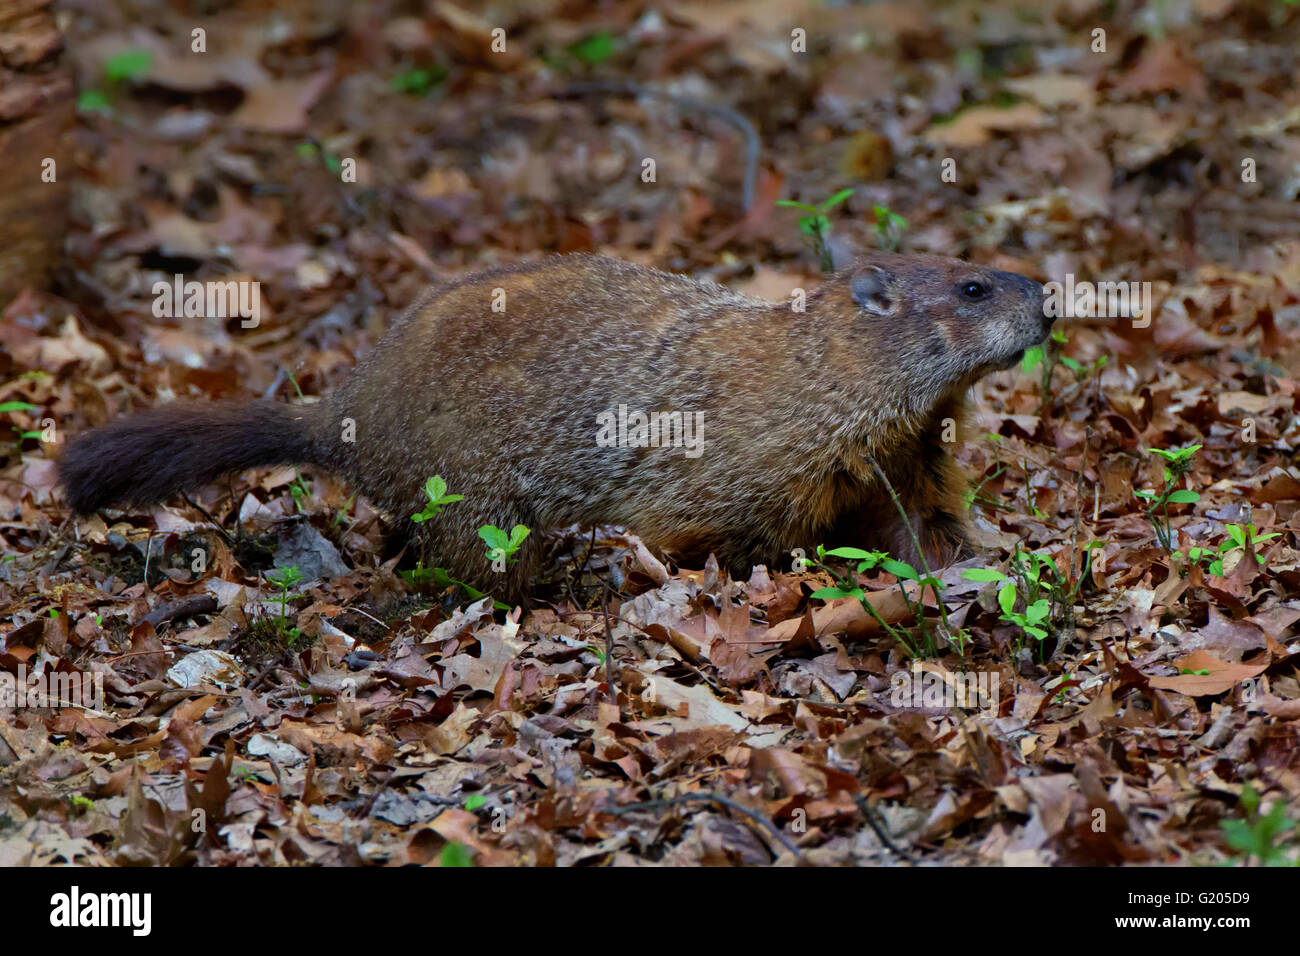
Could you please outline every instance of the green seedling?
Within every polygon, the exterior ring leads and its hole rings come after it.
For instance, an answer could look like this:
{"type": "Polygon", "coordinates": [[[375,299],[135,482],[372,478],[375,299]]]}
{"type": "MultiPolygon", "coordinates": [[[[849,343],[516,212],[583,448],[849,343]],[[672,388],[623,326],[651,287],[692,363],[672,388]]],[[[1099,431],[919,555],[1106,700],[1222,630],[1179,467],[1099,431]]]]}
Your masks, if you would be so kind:
{"type": "Polygon", "coordinates": [[[310,491],[307,487],[301,473],[296,473],[294,481],[290,483],[289,490],[294,501],[295,505],[295,510],[299,513],[303,513],[303,500],[310,496],[310,491]]]}
{"type": "Polygon", "coordinates": [[[1044,640],[1050,635],[1045,626],[1051,610],[1051,601],[1047,598],[1030,599],[1021,593],[1021,589],[1017,582],[1004,573],[995,569],[969,569],[962,572],[964,578],[978,582],[1001,582],[996,597],[1001,613],[1000,617],[1004,622],[1020,627],[1022,631],[1040,641],[1044,640]],[[1016,611],[1017,605],[1022,606],[1022,610],[1016,611]]]}
{"type": "Polygon", "coordinates": [[[427,480],[423,489],[429,501],[422,510],[413,514],[410,519],[418,524],[427,521],[439,514],[443,506],[463,500],[464,496],[459,494],[447,494],[447,484],[440,476],[435,475],[427,480]]]}
{"type": "Polygon", "coordinates": [[[1044,345],[1026,349],[1021,361],[1021,369],[1026,375],[1031,374],[1035,368],[1039,368],[1039,406],[1037,414],[1041,416],[1047,408],[1051,389],[1051,383],[1055,370],[1060,363],[1062,347],[1068,342],[1065,331],[1059,327],[1052,331],[1044,345]]]}
{"type": "Polygon", "coordinates": [[[84,813],[94,809],[94,801],[81,794],[73,794],[70,799],[74,809],[79,814],[84,813]]]}
{"type": "Polygon", "coordinates": [[[1259,814],[1260,796],[1249,783],[1245,785],[1239,800],[1244,811],[1244,819],[1221,821],[1220,825],[1228,846],[1263,866],[1300,866],[1300,855],[1288,856],[1288,845],[1294,847],[1300,834],[1300,822],[1290,816],[1285,800],[1276,799],[1267,815],[1259,814]]]}
{"type": "MultiPolygon", "coordinates": [[[[1243,525],[1228,523],[1226,527],[1227,539],[1216,549],[1193,547],[1188,550],[1187,557],[1192,564],[1203,564],[1210,575],[1224,577],[1224,557],[1233,552],[1238,551],[1248,553],[1255,550],[1255,544],[1279,537],[1279,533],[1274,532],[1260,535],[1254,525],[1249,523],[1243,525]]],[[[1266,564],[1266,557],[1256,552],[1255,559],[1261,566],[1266,564]]],[[[1182,560],[1182,552],[1177,550],[1171,553],[1175,561],[1182,560]]]]}
{"type": "Polygon", "coordinates": [[[107,116],[113,112],[108,98],[102,91],[95,89],[82,90],[78,95],[76,105],[77,112],[82,115],[100,115],[107,116]]]}
{"type": "Polygon", "coordinates": [[[1103,355],[1086,365],[1071,357],[1063,354],[1063,347],[1069,342],[1065,329],[1057,328],[1052,331],[1044,345],[1027,348],[1021,362],[1021,369],[1026,374],[1032,374],[1035,368],[1039,369],[1039,413],[1040,417],[1048,406],[1054,373],[1057,367],[1063,367],[1074,373],[1077,382],[1081,383],[1102,370],[1108,362],[1108,356],[1103,355]]]}
{"type": "Polygon", "coordinates": [[[815,205],[792,200],[777,200],[776,205],[798,209],[806,213],[798,219],[798,228],[808,239],[825,273],[835,270],[828,242],[830,230],[829,210],[842,203],[853,194],[854,188],[846,188],[838,192],[823,202],[815,205]]]}
{"type": "MultiPolygon", "coordinates": [[[[991,473],[986,476],[977,484],[970,486],[963,496],[963,505],[966,510],[971,510],[976,502],[991,510],[1008,510],[1004,504],[983,493],[983,489],[987,483],[1001,475],[1005,470],[1005,465],[999,463],[991,473]]],[[[1000,439],[1002,436],[992,436],[1000,439]]]]}
{"type": "Polygon", "coordinates": [[[891,211],[887,206],[873,205],[873,213],[875,217],[875,232],[879,246],[886,251],[896,252],[900,247],[902,239],[908,225],[907,219],[891,211]]]}
{"type": "MultiPolygon", "coordinates": [[[[922,576],[912,565],[889,557],[888,553],[845,547],[828,550],[818,545],[816,559],[807,559],[808,563],[829,573],[837,581],[834,586],[817,589],[811,596],[822,601],[848,597],[858,600],[865,612],[913,658],[937,656],[938,650],[932,633],[924,615],[923,594],[926,587],[930,588],[938,606],[943,613],[942,582],[932,576],[922,576]],[[835,558],[857,563],[856,571],[860,574],[875,570],[884,571],[895,576],[899,591],[920,632],[920,641],[915,644],[908,630],[886,622],[868,599],[865,590],[855,582],[850,574],[842,574],[825,564],[825,558],[835,558]],[[904,581],[915,581],[920,589],[915,600],[907,592],[904,581]]],[[[960,653],[965,654],[965,633],[948,627],[944,616],[944,629],[960,653]]]]}
{"type": "Polygon", "coordinates": [[[442,867],[470,867],[474,865],[471,852],[464,845],[456,843],[448,843],[441,849],[439,861],[442,867]]]}
{"type": "Polygon", "coordinates": [[[1201,498],[1197,492],[1178,486],[1182,479],[1190,470],[1193,458],[1202,446],[1197,444],[1178,449],[1150,449],[1164,459],[1164,488],[1159,492],[1149,489],[1134,491],[1135,497],[1147,502],[1146,516],[1153,528],[1157,541],[1165,551],[1172,553],[1174,537],[1167,508],[1170,504],[1195,503],[1201,498]]]}
{"type": "MultiPolygon", "coordinates": [[[[34,412],[40,410],[40,406],[21,401],[7,401],[0,404],[0,414],[18,412],[34,412]]],[[[41,439],[43,433],[38,430],[24,430],[17,426],[12,426],[17,435],[14,446],[16,451],[20,450],[22,442],[27,439],[41,439]]]]}
{"type": "Polygon", "coordinates": [[[585,64],[598,64],[608,60],[615,54],[616,46],[614,35],[607,31],[598,31],[569,46],[568,51],[574,58],[585,64]]]}
{"type": "Polygon", "coordinates": [[[419,98],[426,97],[432,90],[447,78],[447,70],[441,66],[436,66],[430,69],[409,69],[394,75],[390,81],[390,87],[393,91],[407,94],[419,98]]]}
{"type": "Polygon", "coordinates": [[[294,150],[301,159],[317,159],[332,173],[337,175],[342,170],[342,160],[336,155],[323,150],[316,142],[309,140],[298,143],[294,150]]]}
{"type": "Polygon", "coordinates": [[[497,565],[512,563],[517,552],[531,530],[521,524],[516,524],[507,532],[492,525],[481,526],[477,531],[478,535],[487,545],[486,558],[497,565]]]}
{"type": "MultiPolygon", "coordinates": [[[[1055,622],[1071,626],[1074,605],[1084,580],[1088,577],[1092,552],[1104,546],[1097,540],[1084,549],[1081,574],[1072,581],[1068,581],[1050,555],[1014,550],[1010,562],[1010,575],[991,567],[963,570],[963,577],[970,581],[1000,583],[997,598],[1001,620],[1035,639],[1042,659],[1042,642],[1061,629],[1055,622]]],[[[1017,652],[1024,645],[1022,640],[1017,642],[1017,652]]]]}
{"type": "Polygon", "coordinates": [[[147,76],[152,67],[152,54],[146,50],[130,50],[116,54],[108,58],[104,65],[104,79],[109,83],[136,82],[147,76]]]}
{"type": "MultiPolygon", "coordinates": [[[[152,54],[146,50],[128,50],[113,55],[105,61],[103,69],[103,79],[108,87],[115,89],[126,83],[136,83],[147,77],[153,66],[152,54]]],[[[113,112],[108,95],[101,90],[92,87],[82,90],[77,97],[76,108],[79,113],[85,115],[99,114],[108,116],[113,112]]]]}
{"type": "Polygon", "coordinates": [[[303,595],[291,593],[291,589],[303,579],[303,575],[297,566],[288,566],[268,573],[265,578],[280,590],[277,599],[280,605],[280,615],[275,624],[275,629],[292,648],[302,633],[297,626],[289,627],[287,603],[303,595]]]}

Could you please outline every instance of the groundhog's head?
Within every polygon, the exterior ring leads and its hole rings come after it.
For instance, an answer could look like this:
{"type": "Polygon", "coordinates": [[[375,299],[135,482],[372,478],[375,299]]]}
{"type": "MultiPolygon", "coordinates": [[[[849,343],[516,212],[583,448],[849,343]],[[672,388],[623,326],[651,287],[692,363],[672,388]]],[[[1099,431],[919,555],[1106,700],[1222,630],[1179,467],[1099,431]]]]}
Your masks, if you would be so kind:
{"type": "Polygon", "coordinates": [[[847,296],[865,334],[882,345],[885,354],[913,369],[923,369],[930,381],[956,387],[968,386],[988,372],[1010,367],[1019,361],[1026,349],[1044,342],[1053,321],[1044,315],[1042,285],[1024,276],[942,257],[872,253],[858,260],[851,268],[837,277],[839,295],[847,296]]]}

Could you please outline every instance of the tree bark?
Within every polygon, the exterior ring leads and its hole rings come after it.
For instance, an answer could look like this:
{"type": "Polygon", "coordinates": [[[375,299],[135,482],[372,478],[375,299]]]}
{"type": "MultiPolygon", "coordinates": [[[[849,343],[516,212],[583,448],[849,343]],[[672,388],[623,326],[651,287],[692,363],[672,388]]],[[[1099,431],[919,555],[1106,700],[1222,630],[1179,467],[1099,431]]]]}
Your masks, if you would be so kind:
{"type": "Polygon", "coordinates": [[[51,0],[0,0],[0,309],[25,287],[43,288],[63,251],[67,222],[68,183],[72,170],[67,133],[75,118],[75,91],[70,69],[63,56],[63,39],[51,9],[51,0]]]}

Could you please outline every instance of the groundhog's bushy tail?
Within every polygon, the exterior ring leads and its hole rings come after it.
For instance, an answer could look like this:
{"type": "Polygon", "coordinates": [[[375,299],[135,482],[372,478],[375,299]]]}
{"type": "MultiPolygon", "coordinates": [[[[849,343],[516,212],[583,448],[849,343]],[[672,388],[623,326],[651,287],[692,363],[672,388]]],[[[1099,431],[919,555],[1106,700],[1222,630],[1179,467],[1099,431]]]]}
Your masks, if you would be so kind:
{"type": "Polygon", "coordinates": [[[128,504],[140,506],[158,503],[181,491],[192,490],[232,472],[263,465],[312,463],[315,456],[308,409],[262,400],[241,402],[179,403],[165,405],[123,418],[75,438],[58,461],[58,476],[71,505],[78,514],[89,514],[102,507],[128,504]]]}

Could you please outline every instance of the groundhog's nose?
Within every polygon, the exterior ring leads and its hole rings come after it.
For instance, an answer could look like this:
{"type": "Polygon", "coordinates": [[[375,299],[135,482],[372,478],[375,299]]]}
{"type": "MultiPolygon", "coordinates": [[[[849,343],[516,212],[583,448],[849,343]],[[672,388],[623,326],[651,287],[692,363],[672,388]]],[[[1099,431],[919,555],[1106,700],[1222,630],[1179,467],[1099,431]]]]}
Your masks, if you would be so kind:
{"type": "Polygon", "coordinates": [[[1046,306],[1046,290],[1042,284],[1027,277],[1019,276],[1020,281],[1026,295],[1041,317],[1044,336],[1050,333],[1055,316],[1050,314],[1046,306]]]}

